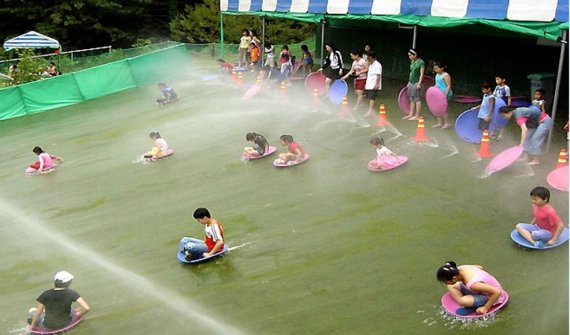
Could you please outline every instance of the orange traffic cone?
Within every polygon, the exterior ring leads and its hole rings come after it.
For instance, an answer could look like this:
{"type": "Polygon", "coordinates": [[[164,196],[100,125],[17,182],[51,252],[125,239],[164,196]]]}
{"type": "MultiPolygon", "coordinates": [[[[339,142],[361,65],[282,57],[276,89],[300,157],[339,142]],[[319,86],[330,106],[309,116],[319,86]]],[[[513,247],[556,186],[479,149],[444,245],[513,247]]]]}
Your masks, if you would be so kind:
{"type": "Polygon", "coordinates": [[[282,97],[286,97],[286,87],[287,89],[285,81],[283,81],[282,80],[280,89],[281,95],[282,97]]]}
{"type": "Polygon", "coordinates": [[[237,78],[237,73],[234,68],[231,73],[231,77],[234,82],[236,82],[237,78]]]}
{"type": "Polygon", "coordinates": [[[384,127],[388,125],[389,123],[387,120],[385,108],[384,104],[380,104],[379,111],[378,120],[376,124],[374,125],[377,127],[384,127]]]}
{"type": "Polygon", "coordinates": [[[341,111],[340,116],[342,117],[346,117],[350,116],[348,100],[348,98],[347,96],[343,96],[341,106],[341,111]]]}
{"type": "Polygon", "coordinates": [[[413,139],[414,142],[429,142],[429,140],[426,135],[425,132],[425,128],[424,121],[423,117],[419,117],[418,122],[417,128],[416,135],[413,139]]]}
{"type": "Polygon", "coordinates": [[[556,167],[557,168],[559,168],[567,165],[567,162],[568,154],[566,149],[561,149],[559,154],[558,161],[556,167]]]}
{"type": "Polygon", "coordinates": [[[243,85],[243,74],[242,72],[238,72],[237,75],[237,86],[240,87],[243,85]]]}
{"type": "Polygon", "coordinates": [[[257,75],[256,80],[256,85],[260,86],[258,85],[260,85],[262,80],[261,75],[257,75]]]}
{"type": "Polygon", "coordinates": [[[316,87],[314,90],[313,88],[313,107],[317,108],[318,107],[320,103],[319,95],[319,91],[316,87]]]}
{"type": "Polygon", "coordinates": [[[487,158],[495,156],[491,151],[490,148],[489,135],[488,130],[484,130],[480,144],[479,154],[480,158],[487,158]]]}

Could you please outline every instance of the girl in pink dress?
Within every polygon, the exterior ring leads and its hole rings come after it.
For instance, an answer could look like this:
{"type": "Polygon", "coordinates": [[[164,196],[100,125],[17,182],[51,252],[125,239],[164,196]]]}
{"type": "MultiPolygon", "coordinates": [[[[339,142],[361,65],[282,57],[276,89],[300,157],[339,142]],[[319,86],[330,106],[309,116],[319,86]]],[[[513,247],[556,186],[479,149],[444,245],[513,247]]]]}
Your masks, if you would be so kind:
{"type": "Polygon", "coordinates": [[[63,160],[55,155],[51,155],[46,153],[41,147],[37,146],[33,148],[33,152],[38,156],[38,161],[31,165],[26,169],[26,173],[34,173],[38,172],[40,173],[44,173],[54,168],[54,160],[59,162],[63,162],[63,160]]]}
{"type": "Polygon", "coordinates": [[[385,146],[383,138],[375,137],[370,142],[376,149],[377,155],[377,159],[373,160],[368,163],[369,168],[375,170],[384,170],[392,168],[400,164],[400,160],[398,156],[385,146]]]}
{"type": "Polygon", "coordinates": [[[457,266],[454,261],[449,261],[439,268],[437,272],[437,279],[441,282],[447,284],[447,289],[456,302],[463,307],[456,310],[456,314],[461,315],[468,315],[474,312],[481,315],[486,314],[492,306],[503,303],[506,299],[506,295],[499,282],[479,265],[467,265],[457,266]]]}

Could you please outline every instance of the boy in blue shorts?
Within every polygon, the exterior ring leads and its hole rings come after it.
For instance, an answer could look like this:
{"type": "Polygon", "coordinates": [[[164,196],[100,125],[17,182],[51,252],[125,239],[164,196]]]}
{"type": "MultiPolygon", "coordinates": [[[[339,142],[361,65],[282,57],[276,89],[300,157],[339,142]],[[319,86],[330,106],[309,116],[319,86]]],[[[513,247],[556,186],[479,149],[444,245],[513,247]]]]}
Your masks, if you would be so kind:
{"type": "Polygon", "coordinates": [[[479,109],[478,116],[479,122],[477,127],[481,130],[488,130],[492,116],[495,104],[495,97],[493,94],[493,87],[488,83],[485,82],[481,84],[481,90],[483,94],[483,98],[481,104],[477,106],[472,108],[471,110],[475,110],[479,109]]]}
{"type": "MultiPolygon", "coordinates": [[[[494,90],[493,95],[498,98],[502,99],[505,103],[507,107],[511,105],[511,94],[510,87],[506,83],[506,76],[502,74],[497,74],[495,77],[495,81],[497,85],[494,90]]],[[[495,138],[498,142],[502,138],[504,127],[501,127],[497,136],[495,133],[491,134],[491,138],[495,138]]]]}

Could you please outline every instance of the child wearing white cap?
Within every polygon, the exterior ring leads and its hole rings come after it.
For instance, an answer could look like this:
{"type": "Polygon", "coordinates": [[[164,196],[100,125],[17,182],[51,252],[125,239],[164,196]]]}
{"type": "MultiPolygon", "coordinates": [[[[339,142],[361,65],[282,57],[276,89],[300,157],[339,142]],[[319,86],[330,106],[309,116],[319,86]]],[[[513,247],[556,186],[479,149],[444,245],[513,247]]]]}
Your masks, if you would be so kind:
{"type": "Polygon", "coordinates": [[[63,328],[69,324],[74,320],[78,319],[88,312],[90,308],[83,298],[76,292],[69,287],[74,277],[72,274],[66,271],[60,271],[55,274],[54,281],[54,288],[43,292],[37,299],[38,303],[37,307],[30,309],[30,313],[28,321],[30,324],[30,330],[40,328],[44,329],[55,330],[63,328]],[[72,305],[75,301],[81,307],[77,310],[72,309],[72,305]]]}

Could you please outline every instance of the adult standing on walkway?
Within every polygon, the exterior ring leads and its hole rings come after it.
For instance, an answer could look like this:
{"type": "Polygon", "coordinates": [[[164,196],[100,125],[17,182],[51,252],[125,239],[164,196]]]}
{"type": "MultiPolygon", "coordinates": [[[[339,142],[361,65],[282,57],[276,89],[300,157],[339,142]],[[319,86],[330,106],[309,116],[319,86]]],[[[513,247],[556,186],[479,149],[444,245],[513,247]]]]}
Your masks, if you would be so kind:
{"type": "Polygon", "coordinates": [[[325,64],[317,71],[322,72],[326,77],[325,83],[326,87],[325,96],[328,96],[330,86],[333,81],[341,78],[343,73],[343,62],[341,53],[337,50],[333,44],[329,43],[325,44],[326,49],[329,54],[325,60],[325,64]]]}
{"type": "Polygon", "coordinates": [[[425,63],[419,56],[418,50],[413,49],[409,49],[408,56],[410,60],[410,70],[409,79],[407,87],[407,92],[410,103],[410,110],[409,114],[403,117],[403,119],[413,120],[417,120],[419,117],[421,109],[421,96],[422,80],[424,76],[425,70],[425,63]]]}
{"type": "Polygon", "coordinates": [[[381,64],[377,61],[377,57],[375,52],[370,52],[368,55],[368,66],[367,77],[365,85],[365,95],[369,103],[368,112],[364,114],[365,117],[370,116],[374,113],[375,109],[375,102],[378,92],[378,91],[382,89],[382,68],[381,64]]]}
{"type": "Polygon", "coordinates": [[[351,50],[350,56],[353,61],[351,69],[346,75],[340,79],[345,80],[352,75],[354,78],[354,88],[357,99],[356,105],[354,106],[353,110],[357,110],[362,100],[366,82],[367,74],[367,62],[362,57],[362,53],[358,50],[351,50]]]}

